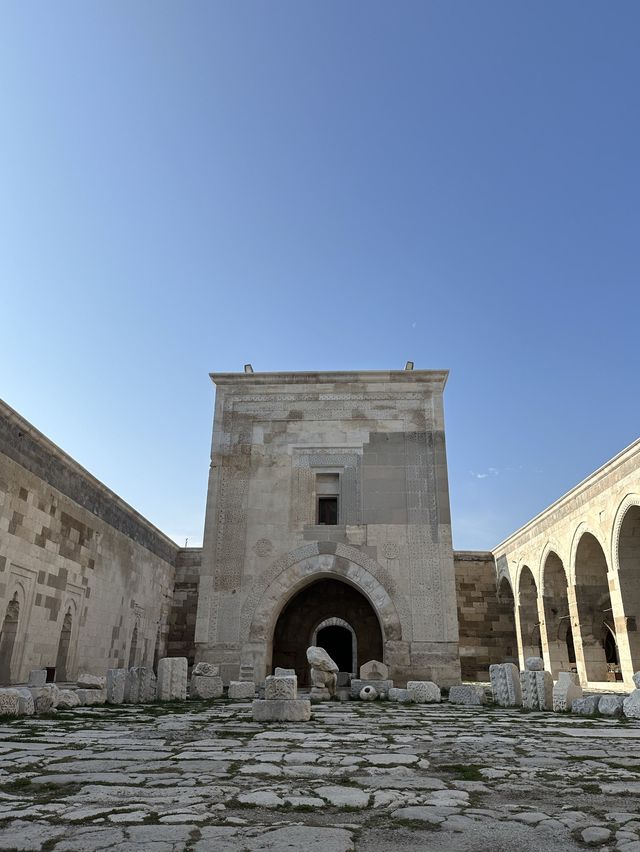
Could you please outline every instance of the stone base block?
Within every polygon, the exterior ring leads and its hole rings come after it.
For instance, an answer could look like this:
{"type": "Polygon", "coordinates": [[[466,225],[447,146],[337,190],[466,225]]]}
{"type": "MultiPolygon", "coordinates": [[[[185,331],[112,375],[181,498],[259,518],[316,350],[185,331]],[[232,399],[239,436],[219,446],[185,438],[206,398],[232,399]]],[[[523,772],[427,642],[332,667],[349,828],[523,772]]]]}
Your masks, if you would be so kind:
{"type": "Polygon", "coordinates": [[[78,676],[77,683],[77,687],[84,689],[92,689],[101,690],[106,688],[106,677],[93,675],[86,673],[82,673],[78,676]]]}
{"type": "MultiPolygon", "coordinates": [[[[19,711],[20,715],[33,715],[35,712],[35,703],[29,687],[15,687],[19,695],[20,704],[19,711]]],[[[62,696],[62,690],[59,695],[62,696]]]]}
{"type": "Polygon", "coordinates": [[[310,698],[311,702],[315,703],[319,703],[325,701],[331,701],[331,696],[329,690],[325,687],[319,687],[313,686],[310,693],[310,698]]]}
{"type": "Polygon", "coordinates": [[[4,688],[0,690],[0,716],[18,716],[20,712],[20,696],[17,690],[12,688],[4,688]]]}
{"type": "Polygon", "coordinates": [[[388,700],[401,703],[409,703],[411,700],[408,689],[398,688],[393,687],[389,690],[388,695],[388,700]]]}
{"type": "Polygon", "coordinates": [[[157,689],[157,696],[158,700],[163,701],[186,700],[187,694],[187,682],[188,662],[186,657],[176,657],[174,658],[163,658],[159,660],[158,666],[157,689]]]}
{"type": "Polygon", "coordinates": [[[430,681],[407,681],[407,690],[410,700],[416,703],[439,703],[441,700],[441,691],[438,685],[430,681]]]}
{"type": "Polygon", "coordinates": [[[35,714],[45,713],[57,707],[60,691],[54,684],[49,684],[43,687],[29,688],[34,701],[35,714]]]}
{"type": "Polygon", "coordinates": [[[357,678],[352,678],[351,683],[351,697],[358,698],[363,688],[367,686],[373,687],[381,698],[387,698],[390,689],[393,688],[394,684],[392,680],[365,680],[357,678]]]}
{"type": "Polygon", "coordinates": [[[478,706],[486,704],[486,699],[484,687],[466,684],[451,687],[449,694],[449,703],[473,706],[478,706]]]}
{"type": "Polygon", "coordinates": [[[118,669],[108,669],[106,678],[107,702],[111,704],[121,704],[124,702],[126,681],[127,677],[127,670],[123,668],[118,669]]]}
{"type": "Polygon", "coordinates": [[[70,689],[60,690],[60,694],[58,704],[58,709],[64,710],[73,709],[76,707],[80,706],[80,700],[76,692],[70,689]]]}
{"type": "Polygon", "coordinates": [[[275,700],[254,700],[252,704],[253,714],[254,721],[265,722],[309,721],[311,717],[311,701],[304,699],[277,699],[275,700]]]}
{"type": "Polygon", "coordinates": [[[601,696],[598,705],[598,712],[603,715],[608,716],[618,716],[622,715],[624,702],[624,696],[617,694],[606,694],[601,696]]]}
{"type": "Polygon", "coordinates": [[[575,699],[572,703],[572,712],[581,715],[593,715],[597,712],[600,699],[599,695],[588,695],[590,696],[585,696],[575,699]]]}
{"type": "Polygon", "coordinates": [[[228,694],[228,698],[237,700],[248,699],[253,699],[255,696],[255,684],[250,681],[231,681],[229,685],[228,694]]]}
{"type": "Polygon", "coordinates": [[[82,705],[104,705],[106,702],[106,689],[76,689],[75,692],[82,705]]]}
{"type": "Polygon", "coordinates": [[[38,687],[46,685],[46,676],[47,674],[46,669],[38,669],[30,671],[28,679],[28,687],[38,687]]]}
{"type": "Polygon", "coordinates": [[[199,662],[193,667],[192,676],[204,676],[215,677],[219,676],[219,666],[206,662],[199,662]]]}
{"type": "Polygon", "coordinates": [[[143,666],[141,667],[132,667],[128,670],[125,687],[124,702],[134,704],[155,702],[157,695],[157,680],[152,668],[143,666]]]}
{"type": "Polygon", "coordinates": [[[223,693],[223,683],[221,678],[216,676],[193,675],[191,679],[190,688],[190,694],[192,698],[203,699],[213,699],[221,697],[223,693]]]}
{"type": "Polygon", "coordinates": [[[629,718],[640,718],[640,688],[637,688],[629,695],[624,699],[623,708],[624,715],[629,718]]]}

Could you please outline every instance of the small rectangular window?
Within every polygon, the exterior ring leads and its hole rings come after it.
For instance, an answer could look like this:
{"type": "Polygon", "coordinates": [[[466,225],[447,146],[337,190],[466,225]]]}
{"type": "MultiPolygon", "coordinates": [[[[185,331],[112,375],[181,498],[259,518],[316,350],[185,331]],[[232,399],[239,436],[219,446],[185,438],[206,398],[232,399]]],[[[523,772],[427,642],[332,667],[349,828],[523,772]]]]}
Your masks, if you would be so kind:
{"type": "Polygon", "coordinates": [[[338,496],[318,496],[318,514],[317,523],[320,525],[336,525],[338,522],[338,496]]]}

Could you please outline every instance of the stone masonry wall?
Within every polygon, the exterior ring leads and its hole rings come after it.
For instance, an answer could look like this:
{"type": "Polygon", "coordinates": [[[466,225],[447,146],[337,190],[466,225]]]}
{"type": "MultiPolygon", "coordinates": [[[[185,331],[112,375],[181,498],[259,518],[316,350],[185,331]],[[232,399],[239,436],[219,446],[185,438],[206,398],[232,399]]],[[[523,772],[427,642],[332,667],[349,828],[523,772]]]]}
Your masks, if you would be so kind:
{"type": "Polygon", "coordinates": [[[5,658],[0,669],[0,681],[23,682],[31,669],[56,666],[71,680],[82,670],[103,675],[107,668],[149,663],[164,652],[163,641],[166,631],[173,586],[177,546],[4,403],[0,403],[0,627],[5,658]],[[67,634],[63,643],[60,636],[66,623],[67,634]],[[60,655],[68,642],[68,652],[63,660],[60,655]],[[10,623],[17,609],[17,622],[10,623]]]}
{"type": "Polygon", "coordinates": [[[197,611],[202,549],[197,547],[179,550],[176,562],[176,570],[174,592],[169,619],[169,632],[167,646],[167,652],[169,656],[180,656],[187,657],[190,666],[194,663],[195,649],[195,628],[197,611]]]}
{"type": "Polygon", "coordinates": [[[512,604],[497,600],[495,563],[491,552],[454,552],[454,559],[460,640],[461,675],[463,680],[489,681],[489,664],[509,661],[518,663],[518,651],[514,615],[512,604]]]}

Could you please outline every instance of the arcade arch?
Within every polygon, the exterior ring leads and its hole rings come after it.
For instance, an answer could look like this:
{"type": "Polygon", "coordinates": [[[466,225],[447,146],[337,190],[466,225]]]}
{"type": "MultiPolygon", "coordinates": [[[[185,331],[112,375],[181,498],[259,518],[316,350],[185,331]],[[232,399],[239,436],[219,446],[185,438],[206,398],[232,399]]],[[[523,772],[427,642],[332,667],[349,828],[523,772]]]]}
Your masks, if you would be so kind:
{"type": "Polygon", "coordinates": [[[562,559],[553,551],[549,551],[545,558],[542,570],[542,600],[544,616],[544,624],[548,654],[548,665],[555,679],[560,671],[571,671],[575,666],[576,661],[567,589],[567,579],[562,559]]]}
{"type": "Polygon", "coordinates": [[[542,656],[542,649],[537,600],[538,595],[535,581],[532,570],[525,564],[520,573],[518,595],[518,616],[522,646],[523,658],[542,656]]]}
{"type": "Polygon", "coordinates": [[[592,682],[605,682],[610,669],[615,669],[619,663],[616,635],[609,586],[607,560],[601,544],[592,533],[586,531],[581,534],[575,553],[574,563],[575,591],[579,636],[576,649],[578,658],[582,657],[582,663],[586,680],[592,682]]]}

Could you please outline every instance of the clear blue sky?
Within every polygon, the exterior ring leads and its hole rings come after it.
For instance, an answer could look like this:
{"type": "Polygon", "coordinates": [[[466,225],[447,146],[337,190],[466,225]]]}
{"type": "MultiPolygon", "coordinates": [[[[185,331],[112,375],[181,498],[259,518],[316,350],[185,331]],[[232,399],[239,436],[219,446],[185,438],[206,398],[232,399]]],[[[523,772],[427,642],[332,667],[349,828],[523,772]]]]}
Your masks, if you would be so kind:
{"type": "Polygon", "coordinates": [[[209,370],[240,370],[247,360],[258,370],[398,369],[410,358],[421,368],[450,368],[446,410],[455,547],[490,548],[640,434],[640,378],[638,373],[640,141],[640,5],[636,2],[260,2],[66,2],[36,5],[8,0],[0,5],[0,396],[177,541],[198,543],[202,534],[213,401],[209,370]]]}

